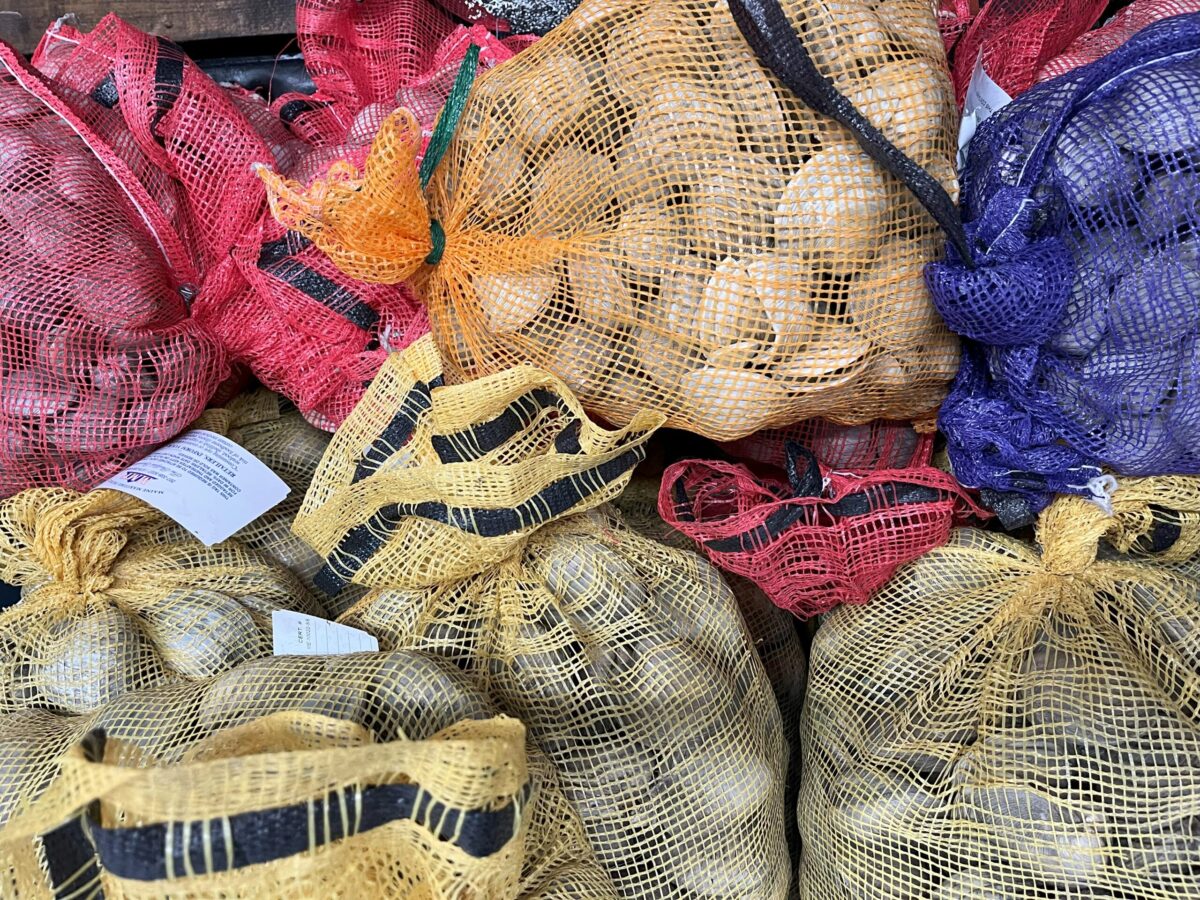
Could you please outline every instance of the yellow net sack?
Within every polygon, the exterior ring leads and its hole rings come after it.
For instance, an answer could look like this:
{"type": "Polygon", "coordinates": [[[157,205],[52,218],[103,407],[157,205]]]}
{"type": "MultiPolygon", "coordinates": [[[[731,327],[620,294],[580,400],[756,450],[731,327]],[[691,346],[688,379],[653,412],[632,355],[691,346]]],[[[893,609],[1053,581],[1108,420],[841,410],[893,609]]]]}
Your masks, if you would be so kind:
{"type": "Polygon", "coordinates": [[[318,581],[335,590],[344,580],[369,585],[373,591],[339,620],[376,634],[382,646],[416,647],[446,657],[471,674],[505,713],[520,718],[562,775],[564,791],[580,814],[597,857],[625,898],[784,898],[790,879],[783,821],[784,743],[776,703],[727,585],[705,560],[635,534],[606,503],[622,490],[661,417],[639,413],[625,429],[607,430],[590,422],[564,383],[526,365],[464,385],[442,386],[441,360],[428,337],[386,362],[357,408],[335,435],[294,527],[328,562],[318,581]]]}
{"type": "Polygon", "coordinates": [[[936,408],[957,368],[957,344],[935,312],[924,285],[923,265],[939,256],[944,239],[926,205],[950,217],[956,109],[933,11],[923,0],[783,0],[772,36],[790,44],[782,54],[746,40],[725,0],[587,0],[535,46],[477,78],[457,124],[449,103],[437,130],[457,129],[443,159],[436,135],[418,175],[414,161],[423,139],[415,117],[401,110],[383,124],[361,172],[342,162],[309,188],[264,172],[276,218],[309,237],[345,271],[366,281],[409,282],[424,300],[451,380],[461,381],[529,362],[564,379],[588,410],[614,422],[629,422],[641,408],[662,409],[669,425],[724,440],[819,415],[841,422],[914,418],[936,408]],[[799,47],[817,69],[801,84],[780,62],[799,47]]]}
{"type": "Polygon", "coordinates": [[[0,613],[0,713],[28,707],[68,713],[86,713],[126,692],[182,678],[202,679],[271,652],[271,611],[284,608],[320,616],[321,605],[293,574],[233,539],[209,548],[192,538],[160,539],[167,518],[138,499],[107,489],[81,494],[65,489],[32,489],[0,502],[0,580],[22,587],[22,601],[0,613]]]}
{"type": "MultiPolygon", "coordinates": [[[[58,772],[70,749],[93,733],[103,733],[112,748],[108,761],[118,766],[186,766],[188,762],[250,752],[310,750],[314,733],[292,722],[326,722],[314,734],[349,736],[348,743],[393,745],[444,738],[456,723],[474,719],[484,735],[494,710],[477,687],[451,663],[419,652],[395,651],[334,657],[272,657],[250,663],[209,680],[128,693],[88,716],[61,716],[26,710],[0,719],[0,825],[17,810],[23,810],[0,835],[0,896],[43,897],[62,877],[63,868],[51,860],[54,839],[39,837],[73,811],[78,795],[63,796],[58,772]],[[5,872],[13,887],[5,892],[5,872]]],[[[448,859],[478,889],[477,875],[495,871],[494,862],[504,861],[504,887],[475,894],[438,893],[447,883],[439,883],[416,896],[616,899],[610,881],[597,865],[577,815],[562,792],[559,774],[541,753],[527,744],[520,757],[529,774],[515,870],[507,843],[504,855],[480,862],[452,853],[448,859]]],[[[175,866],[176,880],[167,885],[160,879],[121,881],[122,891],[108,896],[344,896],[381,897],[406,896],[410,886],[389,838],[383,848],[390,856],[372,861],[378,872],[362,874],[371,859],[337,862],[347,873],[339,892],[326,893],[320,861],[314,871],[303,853],[279,866],[243,868],[228,877],[188,882],[186,866],[175,866]]],[[[241,802],[254,809],[270,808],[252,778],[243,787],[214,789],[206,808],[179,783],[155,802],[175,805],[176,822],[224,818],[241,802]]],[[[264,787],[289,805],[303,798],[302,784],[285,780],[301,761],[294,752],[275,780],[273,775],[264,787]]],[[[346,763],[329,769],[339,779],[362,778],[362,767],[346,763]]],[[[454,757],[450,755],[440,783],[454,782],[454,757]]],[[[494,768],[480,764],[476,776],[495,778],[494,768]]],[[[154,780],[160,786],[174,777],[169,770],[154,780]]],[[[366,851],[355,837],[349,841],[359,855],[366,851]]],[[[331,847],[319,851],[340,855],[342,850],[331,847]]],[[[161,843],[155,852],[162,866],[161,843]]]]}
{"type": "Polygon", "coordinates": [[[1175,477],[1123,481],[1113,500],[1113,517],[1078,497],[1061,497],[1040,516],[1035,547],[1009,537],[968,528],[956,530],[950,542],[902,568],[868,605],[835,609],[816,632],[802,729],[805,763],[799,810],[802,841],[801,895],[811,898],[1032,898],[1115,897],[1151,900],[1196,896],[1200,867],[1200,656],[1200,479],[1175,477]]]}

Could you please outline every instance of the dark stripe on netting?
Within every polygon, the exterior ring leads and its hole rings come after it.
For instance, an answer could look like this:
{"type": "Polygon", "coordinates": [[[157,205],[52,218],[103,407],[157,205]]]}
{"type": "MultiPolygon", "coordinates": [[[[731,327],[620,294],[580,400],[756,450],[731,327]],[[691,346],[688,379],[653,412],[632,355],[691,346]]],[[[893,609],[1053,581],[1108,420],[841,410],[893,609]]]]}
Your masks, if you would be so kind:
{"type": "Polygon", "coordinates": [[[93,900],[103,897],[103,890],[99,883],[100,869],[93,848],[84,830],[82,813],[42,836],[43,850],[46,862],[48,883],[56,900],[83,898],[93,900]],[[94,882],[94,890],[88,891],[86,887],[94,882]]]}
{"type": "Polygon", "coordinates": [[[536,494],[516,506],[494,509],[450,506],[440,501],[427,501],[415,504],[394,504],[381,508],[365,522],[349,530],[342,539],[314,580],[320,589],[331,595],[339,592],[387,541],[403,519],[414,517],[436,522],[485,538],[503,536],[538,526],[571,509],[637,466],[645,457],[645,446],[641,445],[630,449],[606,462],[550,483],[536,494]]]}
{"type": "Polygon", "coordinates": [[[301,234],[293,230],[288,230],[279,238],[262,244],[257,262],[257,267],[262,268],[296,254],[310,246],[312,242],[301,234]]]}
{"type": "Polygon", "coordinates": [[[438,375],[427,383],[418,381],[414,384],[385,428],[364,451],[352,477],[351,484],[356,483],[376,472],[397,450],[409,441],[420,417],[431,408],[432,402],[431,396],[432,390],[444,384],[444,376],[438,375]]]}
{"type": "Polygon", "coordinates": [[[362,330],[369,330],[378,322],[379,316],[377,312],[348,289],[300,262],[288,256],[273,262],[259,265],[260,270],[274,278],[292,287],[331,310],[362,330]]]}
{"type": "Polygon", "coordinates": [[[328,105],[328,101],[313,101],[301,99],[295,99],[284,104],[279,111],[279,117],[284,123],[291,124],[302,114],[328,105]]]}
{"type": "Polygon", "coordinates": [[[582,420],[574,419],[556,436],[554,443],[556,451],[563,454],[576,455],[583,453],[580,439],[582,420]]]}
{"type": "Polygon", "coordinates": [[[493,419],[475,424],[460,431],[431,437],[432,446],[442,463],[456,463],[476,460],[499,447],[530,426],[541,412],[554,406],[564,414],[570,414],[560,397],[545,388],[536,388],[510,402],[504,411],[493,419]]]}
{"type": "Polygon", "coordinates": [[[104,78],[92,91],[90,96],[94,101],[108,109],[113,109],[118,105],[120,98],[113,72],[108,72],[104,78]]]}
{"type": "Polygon", "coordinates": [[[151,132],[161,145],[165,143],[162,137],[157,134],[157,127],[162,118],[170,112],[181,95],[185,61],[185,55],[179,46],[162,37],[156,37],[157,53],[155,64],[154,89],[154,99],[155,109],[151,118],[151,132]]]}
{"type": "Polygon", "coordinates": [[[403,819],[429,830],[434,840],[451,843],[473,858],[485,858],[498,852],[516,836],[523,802],[521,797],[499,809],[457,809],[436,800],[417,785],[403,784],[334,791],[310,802],[213,819],[125,828],[104,828],[91,821],[89,830],[103,869],[122,879],[148,881],[212,874],[284,859],[403,819]]]}

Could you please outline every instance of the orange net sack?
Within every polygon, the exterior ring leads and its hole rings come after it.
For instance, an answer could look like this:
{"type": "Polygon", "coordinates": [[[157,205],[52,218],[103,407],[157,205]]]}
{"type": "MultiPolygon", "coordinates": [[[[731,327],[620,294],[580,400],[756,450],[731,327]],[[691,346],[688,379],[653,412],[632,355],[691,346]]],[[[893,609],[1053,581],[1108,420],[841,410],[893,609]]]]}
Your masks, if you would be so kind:
{"type": "Polygon", "coordinates": [[[466,384],[446,386],[433,340],[427,336],[391,358],[333,439],[293,527],[327,560],[317,583],[333,590],[350,581],[373,589],[338,620],[377,635],[381,646],[421,649],[452,660],[484,686],[500,710],[521,719],[562,774],[564,791],[579,812],[598,860],[625,898],[717,897],[741,900],[785,898],[790,883],[782,801],[786,753],[778,709],[729,589],[712,567],[695,553],[673,549],[633,532],[607,503],[622,491],[662,416],[642,412],[626,427],[610,431],[591,422],[562,381],[526,365],[466,384]]]}
{"type": "Polygon", "coordinates": [[[467,380],[526,361],[562,377],[590,412],[625,423],[643,408],[662,410],[671,425],[723,440],[820,414],[844,422],[917,416],[936,408],[957,365],[957,345],[930,305],[921,271],[940,249],[938,221],[952,225],[954,103],[933,11],[918,0],[855,2],[734,0],[750,42],[724,0],[589,0],[536,45],[453,91],[419,174],[411,165],[423,142],[416,119],[401,110],[384,123],[361,170],[344,163],[307,188],[265,172],[275,216],[313,240],[342,270],[364,280],[410,283],[425,302],[451,381],[467,380]]]}
{"type": "Polygon", "coordinates": [[[1126,480],[1112,498],[1113,516],[1077,496],[1062,496],[1043,512],[1037,526],[1037,546],[974,528],[956,529],[949,542],[906,566],[865,606],[843,606],[831,613],[816,632],[801,735],[806,757],[798,810],[802,838],[801,895],[816,900],[871,897],[993,900],[1098,897],[1174,900],[1195,895],[1200,864],[1200,569],[1200,478],[1126,480]]]}

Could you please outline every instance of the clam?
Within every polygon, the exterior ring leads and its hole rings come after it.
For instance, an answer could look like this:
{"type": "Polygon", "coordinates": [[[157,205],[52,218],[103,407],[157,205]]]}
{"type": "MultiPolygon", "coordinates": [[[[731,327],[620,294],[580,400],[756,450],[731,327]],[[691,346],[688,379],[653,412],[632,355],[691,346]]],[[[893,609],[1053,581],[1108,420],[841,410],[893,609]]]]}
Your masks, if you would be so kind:
{"type": "Polygon", "coordinates": [[[1102,104],[1097,104],[1094,115],[1103,117],[1110,139],[1130,150],[1143,153],[1170,153],[1190,150],[1200,144],[1200,133],[1190,123],[1189,115],[1200,106],[1200,87],[1191,66],[1155,66],[1152,72],[1145,71],[1124,79],[1119,88],[1107,94],[1102,104]]]}
{"type": "Polygon", "coordinates": [[[789,391],[780,382],[754,370],[706,367],[685,374],[677,385],[681,395],[687,399],[689,408],[682,413],[696,430],[715,440],[731,440],[769,426],[786,406],[789,391]]]}
{"type": "Polygon", "coordinates": [[[142,615],[146,622],[146,630],[167,667],[189,678],[205,678],[231,668],[246,660],[260,658],[270,653],[270,642],[251,616],[241,604],[220,592],[201,588],[176,589],[143,611],[142,615]]]}
{"type": "Polygon", "coordinates": [[[571,296],[578,312],[590,324],[608,327],[616,327],[634,319],[634,298],[623,281],[618,260],[606,254],[586,255],[582,254],[567,259],[567,277],[571,296]]]}
{"type": "Polygon", "coordinates": [[[706,167],[705,175],[692,186],[687,207],[689,232],[698,251],[717,255],[741,252],[749,248],[766,246],[770,237],[772,217],[783,191],[785,180],[782,172],[772,164],[749,154],[731,155],[728,162],[720,166],[706,167]]]}
{"type": "Polygon", "coordinates": [[[554,273],[537,272],[533,273],[478,273],[473,278],[473,286],[489,330],[496,333],[507,333],[516,331],[529,324],[548,306],[558,289],[560,278],[554,273]]]}
{"type": "MultiPolygon", "coordinates": [[[[949,149],[947,133],[955,107],[951,94],[951,86],[940,63],[924,58],[892,61],[876,68],[846,91],[847,99],[898,148],[913,156],[921,155],[922,146],[949,149]]],[[[874,167],[864,156],[859,167],[874,167]]]]}

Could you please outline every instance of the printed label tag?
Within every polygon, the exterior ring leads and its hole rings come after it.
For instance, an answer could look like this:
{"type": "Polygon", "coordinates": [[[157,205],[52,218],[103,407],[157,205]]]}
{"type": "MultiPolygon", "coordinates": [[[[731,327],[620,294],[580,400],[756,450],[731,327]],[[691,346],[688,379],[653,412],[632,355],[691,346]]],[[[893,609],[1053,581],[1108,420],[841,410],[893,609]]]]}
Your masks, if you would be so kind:
{"type": "Polygon", "coordinates": [[[210,431],[196,429],[186,433],[113,476],[98,486],[123,492],[141,499],[173,519],[209,547],[228,538],[283,500],[290,493],[287,485],[263,463],[232,440],[210,431]]]}
{"type": "Polygon", "coordinates": [[[379,646],[376,638],[358,629],[294,611],[276,610],[272,612],[273,650],[274,656],[297,655],[337,655],[361,652],[378,652],[379,646]]]}
{"type": "Polygon", "coordinates": [[[977,57],[971,80],[966,91],[958,139],[958,167],[960,172],[965,165],[967,157],[967,148],[977,129],[987,118],[1012,101],[1011,97],[987,75],[982,65],[982,49],[977,57]]]}

